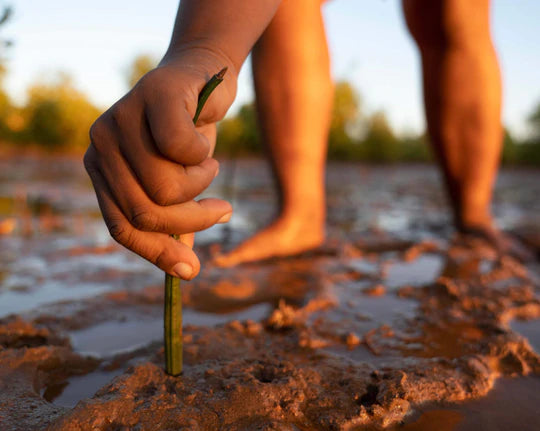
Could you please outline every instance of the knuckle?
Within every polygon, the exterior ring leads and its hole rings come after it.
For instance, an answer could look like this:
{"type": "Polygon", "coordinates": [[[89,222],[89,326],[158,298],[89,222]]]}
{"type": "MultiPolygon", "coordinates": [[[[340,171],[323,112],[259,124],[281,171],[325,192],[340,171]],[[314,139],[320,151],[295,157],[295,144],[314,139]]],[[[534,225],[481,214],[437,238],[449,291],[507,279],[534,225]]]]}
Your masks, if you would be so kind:
{"type": "Polygon", "coordinates": [[[153,231],[157,230],[158,226],[158,220],[157,216],[154,211],[146,207],[138,207],[133,210],[129,218],[130,222],[136,229],[149,231],[153,231]]]}
{"type": "Polygon", "coordinates": [[[141,89],[150,93],[154,91],[156,87],[156,83],[161,82],[161,72],[159,68],[155,68],[146,73],[138,82],[136,86],[141,88],[141,89]]]}
{"type": "Polygon", "coordinates": [[[209,105],[207,109],[207,117],[205,115],[206,123],[214,123],[223,119],[228,111],[229,106],[225,101],[220,99],[209,105]]]}
{"type": "Polygon", "coordinates": [[[160,268],[165,268],[166,263],[170,261],[170,257],[167,248],[163,248],[155,254],[157,255],[152,259],[151,260],[154,264],[160,268]]]}
{"type": "Polygon", "coordinates": [[[202,230],[207,228],[215,224],[215,220],[214,222],[215,217],[212,216],[208,209],[204,209],[201,212],[199,220],[199,229],[197,230],[202,230]]]}
{"type": "Polygon", "coordinates": [[[161,206],[166,206],[180,203],[184,202],[184,194],[182,188],[175,182],[162,182],[156,186],[151,194],[154,202],[161,206]]]}
{"type": "Polygon", "coordinates": [[[180,146],[180,137],[183,134],[178,132],[178,125],[170,125],[167,127],[163,127],[158,130],[153,132],[156,143],[159,148],[164,151],[169,151],[180,146]]]}
{"type": "Polygon", "coordinates": [[[96,169],[94,163],[94,159],[90,149],[88,149],[85,154],[83,158],[83,164],[87,173],[92,174],[96,169]]]}
{"type": "Polygon", "coordinates": [[[101,152],[107,148],[107,144],[111,141],[111,127],[109,123],[108,115],[109,114],[105,113],[94,122],[90,129],[89,134],[91,143],[94,147],[97,153],[101,152]]]}
{"type": "Polygon", "coordinates": [[[125,123],[125,122],[128,117],[127,109],[125,105],[122,103],[118,103],[111,109],[110,113],[111,119],[116,126],[120,126],[125,123]]]}
{"type": "Polygon", "coordinates": [[[122,244],[127,246],[125,239],[126,239],[126,235],[127,231],[125,225],[120,221],[116,220],[112,220],[107,224],[109,233],[114,240],[122,244]]]}
{"type": "Polygon", "coordinates": [[[134,89],[136,93],[140,94],[146,103],[155,103],[160,100],[169,100],[174,92],[171,87],[174,83],[171,74],[162,68],[158,67],[146,73],[140,80],[134,89]]]}
{"type": "Polygon", "coordinates": [[[94,144],[103,140],[106,134],[105,131],[105,126],[103,118],[103,116],[100,116],[91,126],[89,131],[89,135],[90,141],[94,144]]]}

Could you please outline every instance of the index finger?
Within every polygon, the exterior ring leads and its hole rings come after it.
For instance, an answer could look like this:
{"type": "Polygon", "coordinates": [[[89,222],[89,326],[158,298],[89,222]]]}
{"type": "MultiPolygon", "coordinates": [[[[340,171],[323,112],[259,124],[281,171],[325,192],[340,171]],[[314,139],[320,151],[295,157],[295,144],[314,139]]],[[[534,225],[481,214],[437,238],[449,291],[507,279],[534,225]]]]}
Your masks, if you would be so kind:
{"type": "Polygon", "coordinates": [[[104,179],[98,170],[90,170],[89,174],[94,184],[99,205],[111,236],[119,243],[152,263],[169,274],[186,280],[190,280],[197,275],[200,269],[200,263],[196,255],[191,248],[192,238],[188,237],[179,241],[166,234],[154,232],[143,232],[133,227],[116,204],[104,179]]]}

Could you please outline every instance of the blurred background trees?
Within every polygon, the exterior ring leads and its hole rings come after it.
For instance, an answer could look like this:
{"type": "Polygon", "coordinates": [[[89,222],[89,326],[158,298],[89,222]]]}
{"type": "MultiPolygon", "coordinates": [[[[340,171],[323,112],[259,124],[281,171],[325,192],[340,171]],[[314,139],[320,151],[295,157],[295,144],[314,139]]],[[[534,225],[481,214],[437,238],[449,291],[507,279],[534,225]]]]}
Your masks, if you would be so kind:
{"type": "MultiPolygon", "coordinates": [[[[424,135],[408,135],[398,136],[392,128],[383,110],[366,116],[361,108],[361,97],[357,90],[347,81],[338,81],[335,86],[334,100],[328,146],[328,159],[336,160],[360,161],[374,163],[383,163],[403,161],[412,162],[422,162],[431,160],[429,149],[424,135]]],[[[258,132],[254,104],[250,103],[242,106],[236,115],[230,115],[218,125],[218,137],[216,153],[226,155],[258,155],[262,153],[258,132]]]]}
{"type": "MultiPolygon", "coordinates": [[[[21,107],[13,104],[4,88],[2,79],[7,68],[5,56],[0,56],[0,140],[5,144],[14,144],[18,146],[36,146],[49,150],[68,150],[83,151],[89,144],[88,131],[91,125],[104,109],[95,106],[84,93],[77,89],[69,75],[61,73],[42,79],[30,86],[27,90],[26,101],[21,107]]],[[[126,75],[127,84],[131,87],[146,73],[155,67],[156,62],[154,58],[147,54],[136,57],[128,67],[126,75]]],[[[0,18],[0,26],[7,21],[11,13],[11,9],[7,9],[0,18]]],[[[8,46],[0,40],[2,47],[8,46]]]]}
{"type": "Polygon", "coordinates": [[[257,124],[257,117],[254,102],[241,106],[236,115],[225,118],[218,125],[218,138],[215,152],[218,154],[233,157],[260,154],[263,152],[259,131],[257,124]]]}
{"type": "MultiPolygon", "coordinates": [[[[20,145],[33,144],[48,149],[82,149],[88,146],[88,130],[92,123],[98,116],[101,110],[94,106],[83,93],[76,89],[68,75],[60,74],[36,83],[30,86],[27,91],[27,97],[24,105],[18,106],[11,101],[6,91],[3,79],[8,68],[7,49],[12,45],[11,41],[0,37],[0,139],[3,143],[20,145]]],[[[11,7],[6,6],[0,13],[0,32],[13,14],[11,7]]]]}
{"type": "Polygon", "coordinates": [[[371,115],[367,122],[367,128],[365,136],[361,143],[364,148],[364,155],[365,159],[376,163],[391,162],[397,161],[399,157],[400,144],[393,131],[387,119],[386,114],[382,111],[378,111],[371,115]]]}
{"type": "Polygon", "coordinates": [[[127,84],[130,90],[135,85],[142,77],[144,75],[157,66],[158,62],[156,58],[149,54],[141,54],[136,57],[131,63],[128,67],[126,75],[127,84]]]}
{"type": "Polygon", "coordinates": [[[70,77],[64,74],[60,74],[49,82],[35,84],[27,90],[27,101],[21,112],[25,127],[19,133],[20,138],[25,141],[40,145],[47,148],[55,148],[68,147],[82,150],[88,146],[88,131],[91,125],[100,114],[101,110],[94,106],[83,93],[75,88],[70,77]]]}
{"type": "MultiPolygon", "coordinates": [[[[0,133],[2,136],[6,134],[8,130],[6,123],[7,118],[12,109],[12,103],[7,93],[4,88],[4,79],[7,69],[6,61],[7,62],[6,54],[7,49],[12,45],[12,41],[3,37],[0,37],[0,133]]],[[[5,6],[0,13],[0,31],[3,30],[4,26],[9,20],[12,14],[12,8],[9,6],[5,6]]]]}
{"type": "Polygon", "coordinates": [[[345,160],[355,157],[355,152],[358,152],[357,143],[355,137],[358,133],[358,128],[361,119],[360,102],[360,96],[349,82],[341,81],[335,84],[333,105],[331,122],[329,134],[328,153],[329,158],[345,160]]]}
{"type": "MultiPolygon", "coordinates": [[[[419,162],[433,162],[427,134],[398,133],[393,129],[385,112],[381,110],[371,113],[364,112],[361,108],[361,96],[351,84],[345,81],[341,81],[335,84],[334,104],[328,146],[328,159],[335,160],[360,161],[370,163],[419,162]]],[[[235,115],[230,115],[218,125],[218,137],[216,153],[228,156],[243,155],[260,155],[263,151],[258,133],[254,104],[250,103],[242,106],[235,115]]],[[[531,130],[528,138],[518,140],[513,137],[507,129],[504,130],[504,143],[502,155],[503,165],[521,165],[540,166],[540,102],[528,119],[531,130]]]]}
{"type": "MultiPolygon", "coordinates": [[[[35,83],[28,88],[26,100],[22,105],[14,104],[5,90],[3,78],[8,67],[5,53],[11,42],[1,38],[1,29],[12,14],[11,8],[4,8],[0,14],[0,143],[13,146],[33,145],[50,150],[70,150],[81,151],[88,146],[88,130],[103,109],[93,105],[85,94],[78,90],[69,76],[61,73],[35,83]]],[[[328,147],[328,158],[332,160],[360,161],[370,163],[431,162],[432,158],[426,134],[396,133],[384,111],[366,112],[359,92],[348,81],[338,81],[335,86],[334,101],[328,147]]],[[[228,157],[245,156],[260,156],[263,152],[257,122],[255,104],[251,102],[242,106],[219,123],[216,154],[228,157]]],[[[529,116],[530,133],[524,139],[516,139],[505,129],[502,159],[506,165],[519,164],[540,166],[540,102],[529,116]]],[[[157,59],[150,54],[140,54],[128,66],[125,73],[126,83],[131,89],[142,76],[157,65],[157,59]]]]}
{"type": "Polygon", "coordinates": [[[528,122],[531,129],[530,137],[520,144],[518,151],[519,156],[517,161],[536,166],[540,166],[540,101],[528,118],[528,122]]]}

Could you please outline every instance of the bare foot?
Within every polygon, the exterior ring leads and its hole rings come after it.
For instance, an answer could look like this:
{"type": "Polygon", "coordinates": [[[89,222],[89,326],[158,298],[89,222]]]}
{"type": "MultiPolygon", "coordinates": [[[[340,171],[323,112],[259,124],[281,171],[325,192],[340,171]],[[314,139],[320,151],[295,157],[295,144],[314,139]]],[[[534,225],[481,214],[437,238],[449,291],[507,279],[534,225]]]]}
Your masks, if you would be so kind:
{"type": "Polygon", "coordinates": [[[478,238],[486,241],[501,255],[509,255],[522,262],[529,262],[535,259],[534,253],[522,242],[517,238],[498,229],[492,224],[487,227],[478,227],[462,228],[460,234],[473,238],[478,238]]]}
{"type": "Polygon", "coordinates": [[[214,259],[214,263],[218,266],[223,267],[230,267],[241,263],[261,260],[272,257],[294,255],[320,246],[324,240],[324,224],[311,222],[303,220],[288,220],[284,218],[279,218],[269,226],[258,232],[230,252],[218,256],[214,259]]]}

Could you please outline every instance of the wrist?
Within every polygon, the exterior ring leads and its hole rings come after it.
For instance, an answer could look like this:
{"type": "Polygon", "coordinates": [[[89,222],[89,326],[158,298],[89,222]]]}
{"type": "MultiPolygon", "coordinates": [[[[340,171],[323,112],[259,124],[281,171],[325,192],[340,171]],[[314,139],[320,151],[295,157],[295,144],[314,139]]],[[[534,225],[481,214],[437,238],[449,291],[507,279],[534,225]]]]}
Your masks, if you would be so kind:
{"type": "Polygon", "coordinates": [[[239,67],[224,53],[221,50],[201,44],[193,43],[184,43],[180,46],[170,46],[157,67],[171,67],[188,73],[197,79],[201,88],[209,81],[211,77],[225,67],[227,67],[227,72],[224,80],[220,87],[221,91],[225,90],[230,103],[234,100],[236,93],[239,67]]]}
{"type": "Polygon", "coordinates": [[[177,64],[181,64],[185,67],[191,68],[198,70],[203,70],[210,74],[209,78],[225,67],[228,67],[227,75],[230,79],[236,82],[241,65],[234,61],[221,49],[205,41],[201,42],[194,41],[192,42],[184,42],[180,44],[170,45],[159,65],[177,64]]]}
{"type": "Polygon", "coordinates": [[[188,111],[194,115],[198,96],[208,81],[217,73],[227,66],[227,72],[221,84],[217,87],[202,113],[198,124],[201,125],[218,121],[223,118],[235,98],[237,89],[237,70],[234,64],[224,54],[206,46],[198,46],[185,45],[172,49],[170,47],[159,64],[157,69],[167,70],[166,75],[170,75],[169,82],[183,83],[183,90],[187,92],[188,111]]]}

